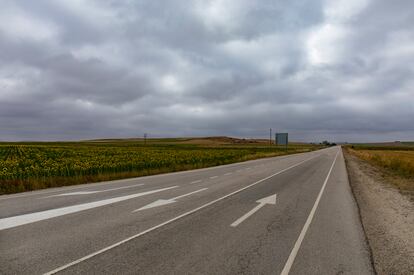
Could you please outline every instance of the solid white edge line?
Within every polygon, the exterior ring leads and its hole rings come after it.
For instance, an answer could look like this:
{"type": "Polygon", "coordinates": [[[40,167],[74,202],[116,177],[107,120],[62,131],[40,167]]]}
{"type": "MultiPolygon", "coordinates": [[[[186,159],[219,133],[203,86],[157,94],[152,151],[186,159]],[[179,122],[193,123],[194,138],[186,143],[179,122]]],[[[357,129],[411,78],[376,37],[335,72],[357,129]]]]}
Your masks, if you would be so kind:
{"type": "Polygon", "coordinates": [[[328,181],[331,173],[336,162],[338,156],[341,149],[339,149],[336,155],[324,182],[315,202],[307,219],[294,246],[290,254],[280,275],[288,275],[297,255],[303,240],[312,221],[315,213],[328,181]]]}
{"type": "Polygon", "coordinates": [[[77,260],[57,268],[51,271],[43,274],[48,275],[55,274],[70,267],[89,259],[121,245],[129,241],[139,237],[182,218],[192,214],[211,205],[243,191],[260,183],[269,179],[286,171],[298,166],[303,163],[320,156],[321,155],[317,155],[310,158],[304,160],[296,164],[291,166],[260,180],[226,195],[203,205],[194,209],[184,213],[171,219],[132,236],[110,246],[104,248],[81,258],[77,260]]]}
{"type": "Polygon", "coordinates": [[[8,194],[0,195],[0,201],[3,200],[18,198],[41,195],[52,193],[65,192],[72,190],[82,189],[91,187],[107,185],[139,180],[145,180],[149,178],[154,178],[191,173],[207,171],[222,168],[228,167],[239,166],[247,163],[251,163],[275,159],[278,161],[284,159],[300,156],[305,154],[321,152],[330,148],[325,148],[321,149],[318,149],[314,151],[305,152],[286,155],[275,156],[271,157],[245,161],[227,164],[209,167],[168,173],[137,177],[114,180],[101,182],[93,182],[89,183],[70,186],[53,187],[52,190],[38,190],[28,191],[21,194],[8,194]]]}

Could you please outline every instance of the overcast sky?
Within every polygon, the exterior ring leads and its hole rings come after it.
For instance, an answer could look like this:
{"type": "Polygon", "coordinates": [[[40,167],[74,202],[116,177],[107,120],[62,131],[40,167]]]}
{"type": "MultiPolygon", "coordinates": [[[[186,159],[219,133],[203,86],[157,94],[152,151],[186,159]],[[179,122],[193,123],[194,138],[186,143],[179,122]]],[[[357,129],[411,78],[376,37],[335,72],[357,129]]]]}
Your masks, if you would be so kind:
{"type": "Polygon", "coordinates": [[[71,140],[97,138],[148,136],[199,136],[226,135],[240,137],[267,137],[269,129],[289,132],[291,139],[303,141],[319,141],[324,139],[342,141],[414,140],[414,0],[325,0],[287,0],[159,1],[151,0],[141,1],[15,0],[0,0],[0,140],[71,140]]]}

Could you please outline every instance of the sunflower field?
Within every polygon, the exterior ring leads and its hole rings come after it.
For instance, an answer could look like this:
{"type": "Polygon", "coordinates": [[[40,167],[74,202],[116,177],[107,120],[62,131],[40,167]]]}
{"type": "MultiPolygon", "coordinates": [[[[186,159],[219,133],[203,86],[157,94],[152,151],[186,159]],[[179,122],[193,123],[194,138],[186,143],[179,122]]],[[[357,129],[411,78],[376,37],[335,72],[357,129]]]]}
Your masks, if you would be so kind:
{"type": "Polygon", "coordinates": [[[78,142],[80,143],[45,143],[27,144],[12,143],[0,144],[0,194],[12,193],[52,187],[116,179],[206,167],[269,156],[274,156],[289,153],[308,151],[314,149],[311,147],[291,147],[287,152],[279,148],[274,148],[266,146],[243,146],[235,147],[217,146],[209,147],[187,145],[183,146],[169,144],[165,145],[151,145],[115,143],[94,144],[78,142]]]}

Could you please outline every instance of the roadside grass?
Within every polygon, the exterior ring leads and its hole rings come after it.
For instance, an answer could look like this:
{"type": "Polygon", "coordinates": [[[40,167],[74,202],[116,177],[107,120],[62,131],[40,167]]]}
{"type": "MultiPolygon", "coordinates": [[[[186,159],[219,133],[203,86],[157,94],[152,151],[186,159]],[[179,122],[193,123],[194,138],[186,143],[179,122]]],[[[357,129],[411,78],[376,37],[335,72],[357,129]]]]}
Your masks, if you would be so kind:
{"type": "Polygon", "coordinates": [[[397,186],[400,190],[410,192],[410,193],[414,192],[414,146],[411,145],[407,146],[369,146],[365,145],[361,146],[355,145],[345,147],[348,152],[378,167],[383,168],[392,183],[397,186]]]}
{"type": "Polygon", "coordinates": [[[246,140],[223,137],[208,138],[148,139],[144,144],[144,140],[135,139],[119,140],[100,140],[77,142],[38,142],[0,143],[0,194],[7,194],[34,190],[46,188],[111,180],[150,175],[208,167],[261,158],[311,151],[321,148],[321,146],[306,144],[290,144],[287,151],[283,148],[271,146],[264,140],[246,140]]]}

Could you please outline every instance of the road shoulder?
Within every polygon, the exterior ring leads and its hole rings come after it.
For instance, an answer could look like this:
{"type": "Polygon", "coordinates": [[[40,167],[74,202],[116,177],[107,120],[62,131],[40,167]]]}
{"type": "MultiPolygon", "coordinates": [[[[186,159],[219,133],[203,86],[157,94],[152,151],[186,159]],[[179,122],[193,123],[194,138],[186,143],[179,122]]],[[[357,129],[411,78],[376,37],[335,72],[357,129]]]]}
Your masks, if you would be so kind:
{"type": "Polygon", "coordinates": [[[294,265],[291,274],[375,274],[370,257],[370,252],[360,220],[357,206],[350,187],[344,160],[342,154],[340,153],[327,183],[325,191],[322,196],[314,218],[305,237],[301,248],[298,254],[297,261],[294,265]]]}
{"type": "Polygon", "coordinates": [[[383,177],[383,174],[379,169],[360,159],[348,153],[344,149],[344,154],[348,171],[349,179],[353,192],[359,207],[362,222],[372,253],[374,265],[378,274],[414,274],[414,236],[414,203],[409,200],[408,196],[403,195],[383,177]]]}

